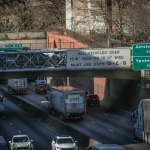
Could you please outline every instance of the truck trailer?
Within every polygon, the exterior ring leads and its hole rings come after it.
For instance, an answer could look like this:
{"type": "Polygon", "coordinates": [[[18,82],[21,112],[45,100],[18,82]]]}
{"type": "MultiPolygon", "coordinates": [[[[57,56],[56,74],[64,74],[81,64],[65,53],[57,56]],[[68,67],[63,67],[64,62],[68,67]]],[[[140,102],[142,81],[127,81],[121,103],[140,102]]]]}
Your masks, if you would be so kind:
{"type": "Polygon", "coordinates": [[[23,94],[27,92],[27,78],[20,78],[18,79],[8,79],[8,85],[7,83],[8,91],[11,92],[13,93],[11,94],[21,94],[22,93],[23,94]]]}
{"type": "Polygon", "coordinates": [[[150,144],[150,99],[142,99],[139,104],[138,109],[133,113],[131,117],[132,117],[132,121],[134,122],[134,134],[135,138],[139,139],[146,142],[148,144],[150,144]]]}
{"type": "Polygon", "coordinates": [[[69,119],[82,119],[85,117],[86,113],[86,103],[85,92],[86,91],[82,90],[69,86],[55,86],[51,87],[49,92],[47,94],[47,100],[51,102],[49,103],[48,107],[49,111],[53,116],[55,113],[59,115],[60,119],[60,120],[65,121],[69,119]]]}

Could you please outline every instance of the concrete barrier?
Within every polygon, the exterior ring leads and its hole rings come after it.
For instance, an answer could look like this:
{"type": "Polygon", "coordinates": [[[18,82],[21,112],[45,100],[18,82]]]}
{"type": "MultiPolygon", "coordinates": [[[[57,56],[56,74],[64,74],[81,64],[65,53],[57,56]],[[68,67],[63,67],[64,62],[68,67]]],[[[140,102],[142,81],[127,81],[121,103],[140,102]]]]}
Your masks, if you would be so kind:
{"type": "Polygon", "coordinates": [[[78,141],[78,144],[80,148],[84,148],[88,147],[89,143],[89,140],[92,138],[87,135],[83,133],[82,133],[75,129],[71,127],[66,125],[67,124],[63,122],[56,118],[49,115],[42,110],[43,109],[38,108],[35,106],[16,96],[1,88],[0,89],[1,91],[4,96],[5,97],[13,103],[29,114],[33,117],[37,119],[44,124],[49,127],[57,133],[61,133],[61,135],[69,135],[73,137],[74,139],[78,141]]]}

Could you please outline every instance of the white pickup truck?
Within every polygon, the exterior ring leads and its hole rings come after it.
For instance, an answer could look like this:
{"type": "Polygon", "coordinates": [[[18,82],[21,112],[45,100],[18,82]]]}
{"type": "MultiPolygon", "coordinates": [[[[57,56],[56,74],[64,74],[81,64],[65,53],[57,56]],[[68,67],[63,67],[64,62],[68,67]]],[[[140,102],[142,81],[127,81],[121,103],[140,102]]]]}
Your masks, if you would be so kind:
{"type": "Polygon", "coordinates": [[[14,135],[11,139],[11,141],[9,141],[9,146],[10,150],[23,149],[29,150],[33,150],[33,146],[32,141],[34,140],[32,140],[26,135],[14,135]]]}

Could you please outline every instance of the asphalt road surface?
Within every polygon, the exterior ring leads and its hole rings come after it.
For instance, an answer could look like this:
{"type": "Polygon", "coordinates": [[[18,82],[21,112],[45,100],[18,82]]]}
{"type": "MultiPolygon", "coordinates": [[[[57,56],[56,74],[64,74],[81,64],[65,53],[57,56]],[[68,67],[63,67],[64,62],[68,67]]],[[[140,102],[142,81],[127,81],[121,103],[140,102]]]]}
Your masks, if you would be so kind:
{"type": "MultiPolygon", "coordinates": [[[[133,125],[130,118],[130,112],[128,112],[121,110],[115,110],[107,112],[105,109],[101,108],[89,107],[91,108],[87,108],[87,115],[84,120],[79,122],[75,121],[70,121],[64,124],[76,129],[81,132],[105,144],[120,144],[118,145],[133,144],[139,142],[134,139],[133,132],[133,125]]],[[[48,113],[47,104],[46,99],[44,95],[39,95],[35,94],[34,90],[33,90],[30,85],[30,89],[26,95],[18,96],[19,97],[24,99],[30,103],[31,103],[37,107],[48,113]]]]}
{"type": "Polygon", "coordinates": [[[51,142],[54,137],[58,134],[47,127],[45,126],[37,120],[34,119],[24,112],[19,108],[4,98],[4,100],[1,104],[0,102],[0,135],[1,135],[6,139],[4,140],[9,141],[11,138],[11,136],[19,134],[27,134],[33,141],[34,149],[37,150],[51,150],[51,142]]]}

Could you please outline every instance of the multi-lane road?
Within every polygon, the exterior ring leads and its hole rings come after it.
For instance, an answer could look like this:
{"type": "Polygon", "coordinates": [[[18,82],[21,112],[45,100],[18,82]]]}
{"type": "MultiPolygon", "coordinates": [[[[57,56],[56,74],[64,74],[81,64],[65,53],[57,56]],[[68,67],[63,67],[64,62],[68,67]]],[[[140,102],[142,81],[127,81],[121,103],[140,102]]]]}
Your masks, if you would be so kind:
{"type": "Polygon", "coordinates": [[[35,120],[16,106],[10,102],[9,102],[5,97],[4,100],[1,104],[0,102],[0,135],[2,135],[8,142],[11,138],[11,136],[19,134],[27,134],[33,141],[34,149],[37,150],[51,150],[51,142],[54,137],[58,134],[42,124],[39,121],[35,120]]]}
{"type": "MultiPolygon", "coordinates": [[[[85,119],[79,122],[73,121],[72,121],[65,123],[68,126],[75,129],[80,132],[82,132],[90,137],[94,138],[102,143],[109,143],[109,144],[113,143],[121,145],[136,143],[139,142],[134,139],[133,132],[133,125],[130,118],[131,113],[120,110],[106,111],[102,107],[101,109],[92,107],[87,109],[87,115],[85,119]]],[[[26,95],[18,96],[18,97],[22,98],[32,104],[41,109],[45,112],[48,113],[48,111],[47,107],[48,103],[45,103],[46,99],[44,95],[37,95],[32,88],[32,85],[31,85],[26,95]]],[[[46,130],[44,126],[43,126],[41,131],[42,133],[42,130],[46,130]]],[[[29,123],[33,123],[35,121],[30,120],[29,123]]],[[[36,128],[37,128],[41,125],[37,125],[36,128]]],[[[33,129],[32,133],[35,130],[33,129]]],[[[49,142],[50,144],[50,140],[48,140],[49,142]]],[[[54,134],[55,133],[51,134],[54,135],[54,134]]]]}

